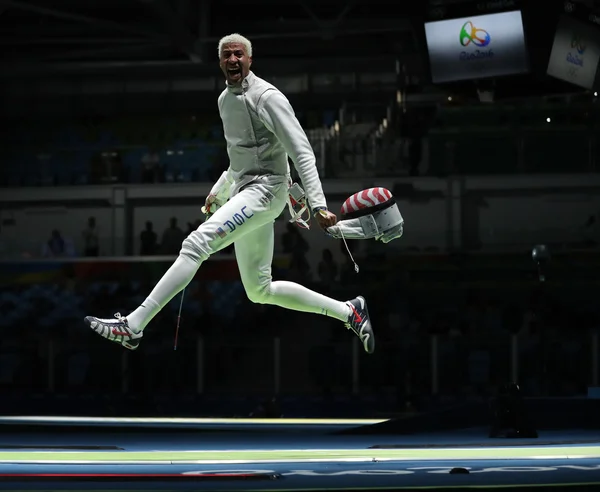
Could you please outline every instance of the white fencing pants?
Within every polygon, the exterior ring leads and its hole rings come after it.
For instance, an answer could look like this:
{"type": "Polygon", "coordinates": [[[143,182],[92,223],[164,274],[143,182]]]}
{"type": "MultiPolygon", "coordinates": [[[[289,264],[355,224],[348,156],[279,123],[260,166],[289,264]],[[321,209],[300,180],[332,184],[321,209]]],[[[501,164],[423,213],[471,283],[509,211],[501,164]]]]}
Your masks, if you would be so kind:
{"type": "Polygon", "coordinates": [[[250,300],[257,303],[270,304],[298,311],[323,314],[344,321],[348,320],[350,309],[347,304],[324,296],[295,283],[284,281],[272,282],[271,271],[274,243],[274,221],[286,207],[288,192],[287,181],[273,184],[269,177],[262,177],[250,183],[228,201],[184,240],[179,257],[159,281],[146,300],[127,317],[130,327],[134,330],[143,330],[151,320],[172,298],[190,283],[201,264],[211,255],[233,243],[243,286],[250,300]]]}

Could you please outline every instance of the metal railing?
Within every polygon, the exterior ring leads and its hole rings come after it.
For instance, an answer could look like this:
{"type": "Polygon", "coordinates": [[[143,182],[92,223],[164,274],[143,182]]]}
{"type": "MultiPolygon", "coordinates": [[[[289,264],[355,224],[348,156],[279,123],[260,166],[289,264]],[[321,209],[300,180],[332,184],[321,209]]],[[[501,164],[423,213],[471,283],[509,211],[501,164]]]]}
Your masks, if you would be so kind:
{"type": "MultiPolygon", "coordinates": [[[[527,394],[535,396],[579,395],[599,383],[599,332],[594,316],[594,289],[598,284],[595,259],[579,260],[574,253],[565,258],[555,257],[555,270],[545,283],[544,298],[530,296],[540,293],[538,281],[526,271],[527,257],[507,265],[506,260],[478,256],[462,268],[450,262],[436,267],[428,257],[413,256],[405,267],[390,260],[367,275],[372,281],[360,283],[360,290],[370,300],[377,338],[376,354],[366,355],[355,336],[336,319],[250,304],[240,286],[234,259],[223,259],[203,268],[186,291],[178,348],[173,347],[179,297],[175,298],[152,322],[145,333],[143,350],[131,352],[109,346],[84,326],[83,317],[88,314],[107,315],[118,310],[124,313],[138,305],[171,263],[171,258],[114,258],[99,263],[94,260],[5,262],[2,267],[0,306],[4,313],[0,325],[0,387],[38,388],[50,392],[99,390],[123,392],[172,390],[174,386],[198,394],[225,393],[291,394],[335,393],[361,395],[389,391],[407,395],[453,395],[477,391],[510,381],[519,383],[527,394]],[[466,298],[476,292],[487,302],[466,298]],[[558,298],[564,307],[556,308],[558,298]]],[[[306,285],[337,299],[348,299],[358,286],[349,281],[328,285],[306,285]]],[[[277,259],[278,278],[286,278],[284,261],[277,259]]]]}
{"type": "MultiPolygon", "coordinates": [[[[37,388],[47,392],[65,392],[82,386],[87,373],[104,372],[113,376],[103,385],[85,383],[90,391],[101,389],[128,394],[147,391],[169,391],[175,378],[179,378],[179,385],[186,393],[243,395],[262,394],[320,394],[324,392],[353,395],[374,394],[390,390],[405,397],[452,396],[482,394],[501,384],[516,381],[528,396],[581,396],[586,394],[587,388],[599,386],[599,334],[596,330],[558,335],[528,336],[521,334],[498,334],[487,339],[449,335],[426,335],[405,341],[378,340],[378,352],[368,357],[357,340],[348,333],[345,340],[328,343],[302,344],[303,333],[295,333],[291,336],[261,337],[242,341],[231,339],[217,342],[202,336],[191,336],[177,348],[177,365],[170,361],[173,349],[167,342],[160,347],[145,347],[142,355],[124,351],[120,353],[107,350],[105,345],[74,342],[57,338],[41,341],[34,351],[44,360],[37,388]],[[58,367],[59,361],[68,367],[58,367]]],[[[10,347],[4,347],[2,354],[6,354],[10,347]]]]}

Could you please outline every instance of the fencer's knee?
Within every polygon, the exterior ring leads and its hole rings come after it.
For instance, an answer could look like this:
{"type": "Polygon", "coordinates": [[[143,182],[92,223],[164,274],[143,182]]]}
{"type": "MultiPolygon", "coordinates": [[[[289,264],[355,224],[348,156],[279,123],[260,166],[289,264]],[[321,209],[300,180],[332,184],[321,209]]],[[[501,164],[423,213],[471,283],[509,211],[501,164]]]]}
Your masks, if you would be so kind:
{"type": "Polygon", "coordinates": [[[270,282],[268,283],[260,284],[250,287],[246,287],[246,292],[248,297],[251,302],[259,304],[269,304],[271,296],[270,291],[270,282]]]}
{"type": "Polygon", "coordinates": [[[185,256],[199,263],[205,261],[210,255],[206,244],[206,240],[202,237],[202,233],[198,231],[192,231],[182,243],[182,247],[180,251],[180,255],[185,256]]]}

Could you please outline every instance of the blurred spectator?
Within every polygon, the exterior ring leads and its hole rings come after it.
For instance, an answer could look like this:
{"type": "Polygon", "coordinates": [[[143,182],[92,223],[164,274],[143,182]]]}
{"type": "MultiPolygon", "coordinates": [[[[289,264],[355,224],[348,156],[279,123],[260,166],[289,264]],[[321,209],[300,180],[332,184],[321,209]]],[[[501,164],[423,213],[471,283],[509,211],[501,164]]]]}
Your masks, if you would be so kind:
{"type": "Polygon", "coordinates": [[[55,229],[52,231],[50,239],[42,245],[42,257],[70,257],[74,256],[74,250],[73,243],[67,238],[62,237],[59,231],[55,229]]]}
{"type": "Polygon", "coordinates": [[[165,181],[162,176],[162,168],[160,164],[160,157],[156,149],[150,148],[148,152],[141,158],[142,166],[142,183],[157,183],[165,181]]]}
{"type": "Polygon", "coordinates": [[[181,249],[182,243],[186,236],[182,229],[178,225],[177,219],[174,217],[170,219],[170,225],[163,233],[161,249],[164,254],[178,254],[181,249]]]}
{"type": "Polygon", "coordinates": [[[202,220],[201,219],[197,219],[197,220],[192,223],[193,222],[188,222],[188,228],[187,235],[191,234],[193,231],[197,230],[200,225],[202,224],[202,220]]]}
{"type": "Polygon", "coordinates": [[[141,232],[140,237],[140,256],[156,255],[158,251],[157,234],[153,230],[153,225],[151,221],[146,222],[146,226],[145,230],[141,232]]]}
{"type": "Polygon", "coordinates": [[[96,227],[96,220],[94,216],[90,217],[89,216],[87,228],[82,232],[84,243],[84,256],[89,257],[94,257],[99,256],[99,239],[96,227]]]}
{"type": "Polygon", "coordinates": [[[598,244],[598,240],[600,228],[598,218],[599,214],[591,214],[588,218],[584,224],[582,232],[583,236],[584,243],[588,246],[594,246],[598,244]]]}
{"type": "Polygon", "coordinates": [[[287,223],[287,231],[282,236],[282,240],[283,252],[291,255],[290,271],[301,273],[303,278],[309,277],[310,266],[306,258],[306,255],[309,250],[309,246],[306,240],[302,236],[295,224],[287,223]]]}

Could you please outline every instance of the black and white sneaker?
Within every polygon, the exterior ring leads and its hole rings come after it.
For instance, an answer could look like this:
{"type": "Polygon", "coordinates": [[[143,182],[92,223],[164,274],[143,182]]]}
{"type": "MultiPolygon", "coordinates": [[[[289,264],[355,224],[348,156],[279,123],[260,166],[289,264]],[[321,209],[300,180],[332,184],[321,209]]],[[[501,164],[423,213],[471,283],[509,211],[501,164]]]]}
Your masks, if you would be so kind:
{"type": "Polygon", "coordinates": [[[371,324],[366,301],[361,295],[359,297],[347,302],[351,310],[350,317],[346,323],[346,327],[354,332],[360,339],[366,352],[370,354],[374,352],[375,348],[375,339],[373,330],[371,324]]]}
{"type": "Polygon", "coordinates": [[[112,319],[102,319],[91,316],[85,317],[84,321],[91,329],[101,336],[109,340],[119,344],[130,350],[136,350],[143,336],[143,332],[135,332],[129,328],[127,319],[117,312],[112,319]]]}

